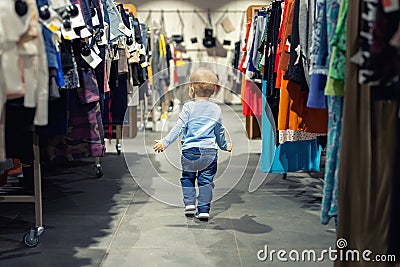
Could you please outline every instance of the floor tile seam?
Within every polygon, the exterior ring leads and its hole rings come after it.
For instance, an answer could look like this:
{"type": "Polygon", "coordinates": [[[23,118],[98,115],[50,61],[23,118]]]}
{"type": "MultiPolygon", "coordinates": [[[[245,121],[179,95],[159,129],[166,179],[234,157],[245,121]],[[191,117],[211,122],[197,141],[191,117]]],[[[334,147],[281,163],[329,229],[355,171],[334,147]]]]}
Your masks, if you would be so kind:
{"type": "MultiPolygon", "coordinates": [[[[78,212],[60,212],[54,211],[53,214],[60,215],[76,216],[85,217],[83,216],[92,217],[104,217],[104,212],[99,211],[91,212],[86,212],[82,211],[78,212]]],[[[112,216],[118,215],[121,213],[113,211],[111,215],[109,210],[107,215],[112,216]]],[[[49,213],[45,214],[47,215],[45,216],[52,215],[50,211],[49,213]]],[[[121,205],[125,205],[123,206],[129,205],[129,203],[126,203],[121,205]]],[[[125,209],[125,207],[121,207],[121,209],[125,209]]]]}
{"type": "MultiPolygon", "coordinates": [[[[70,198],[76,198],[78,196],[87,195],[87,193],[83,192],[83,193],[71,195],[71,196],[60,197],[60,198],[49,200],[43,200],[43,204],[48,203],[52,203],[60,200],[64,200],[70,198]]],[[[136,191],[137,189],[133,190],[131,191],[133,192],[127,192],[126,196],[127,195],[137,192],[136,191]]]]}
{"type": "Polygon", "coordinates": [[[139,189],[139,186],[132,194],[131,198],[123,214],[120,219],[117,227],[115,230],[111,240],[100,262],[99,266],[103,266],[104,261],[110,250],[113,242],[114,241],[116,236],[118,233],[125,216],[133,200],[135,195],[139,189]]]}
{"type": "MultiPolygon", "coordinates": [[[[185,245],[183,244],[179,246],[171,246],[167,248],[166,247],[154,246],[145,246],[123,247],[111,247],[109,251],[107,252],[109,253],[112,251],[119,250],[124,251],[128,251],[136,249],[141,249],[156,250],[154,249],[161,250],[170,250],[185,251],[185,249],[188,251],[204,250],[208,250],[224,252],[229,251],[231,252],[236,250],[235,247],[219,247],[218,251],[216,249],[204,246],[192,245],[185,245]]],[[[95,248],[97,247],[92,247],[95,248]]]]}
{"type": "MultiPolygon", "coordinates": [[[[161,247],[149,247],[141,246],[139,247],[135,247],[123,248],[115,247],[110,249],[110,251],[123,251],[123,252],[135,250],[146,250],[150,249],[161,250],[173,250],[182,251],[183,247],[167,247],[169,248],[161,247]]],[[[201,247],[197,247],[197,250],[210,250],[218,252],[232,252],[232,248],[221,248],[215,249],[217,248],[201,247]]],[[[101,246],[100,248],[96,247],[90,248],[90,247],[87,249],[99,250],[103,250],[103,248],[101,246]]],[[[249,252],[249,250],[244,249],[240,249],[241,251],[245,251],[249,252]]],[[[189,247],[187,248],[193,249],[193,247],[189,247]]]]}
{"type": "MultiPolygon", "coordinates": [[[[313,192],[305,189],[316,189],[315,192],[321,192],[314,187],[310,187],[308,188],[294,188],[290,189],[282,188],[261,188],[254,192],[253,194],[257,194],[257,192],[286,192],[284,191],[291,192],[302,191],[313,192]]],[[[250,195],[252,194],[247,194],[247,193],[245,194],[250,195]]]]}
{"type": "MultiPolygon", "coordinates": [[[[237,239],[236,232],[237,231],[233,230],[233,234],[235,242],[236,248],[237,253],[238,253],[240,264],[241,267],[243,267],[243,263],[242,258],[241,256],[239,247],[237,239]]],[[[230,209],[228,209],[228,214],[230,221],[231,219],[232,229],[234,229],[233,226],[231,214],[230,209]]]]}

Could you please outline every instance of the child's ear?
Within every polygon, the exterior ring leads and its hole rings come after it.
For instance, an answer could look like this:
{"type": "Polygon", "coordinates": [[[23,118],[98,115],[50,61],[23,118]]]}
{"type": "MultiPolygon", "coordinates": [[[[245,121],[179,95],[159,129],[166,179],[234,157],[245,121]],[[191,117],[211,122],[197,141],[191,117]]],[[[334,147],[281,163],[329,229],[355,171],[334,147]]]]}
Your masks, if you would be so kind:
{"type": "Polygon", "coordinates": [[[189,97],[192,98],[194,97],[195,90],[193,86],[190,86],[189,91],[189,97]]]}

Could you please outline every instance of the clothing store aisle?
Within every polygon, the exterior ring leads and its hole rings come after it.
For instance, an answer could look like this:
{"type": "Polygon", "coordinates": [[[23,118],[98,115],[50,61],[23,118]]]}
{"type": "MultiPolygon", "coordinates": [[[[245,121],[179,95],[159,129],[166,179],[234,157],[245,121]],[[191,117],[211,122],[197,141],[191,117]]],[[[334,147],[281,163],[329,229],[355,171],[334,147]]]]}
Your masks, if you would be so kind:
{"type": "Polygon", "coordinates": [[[257,259],[257,252],[268,245],[268,250],[291,249],[315,249],[320,251],[334,245],[335,235],[325,230],[329,228],[319,224],[319,204],[321,200],[322,182],[304,173],[290,174],[285,181],[278,175],[269,175],[265,185],[252,194],[248,193],[248,185],[257,165],[261,145],[260,141],[250,141],[247,146],[247,139],[243,134],[243,120],[240,112],[241,106],[223,106],[224,123],[230,135],[235,150],[232,156],[244,160],[242,165],[232,166],[228,164],[230,153],[219,151],[219,175],[227,167],[237,169],[240,182],[226,195],[212,204],[209,222],[202,222],[184,216],[182,208],[169,205],[154,199],[144,192],[142,187],[159,198],[174,201],[182,199],[180,193],[162,190],[162,185],[157,184],[157,173],[173,184],[179,185],[179,169],[170,165],[179,162],[178,149],[171,146],[164,154],[155,155],[151,150],[155,139],[160,138],[160,133],[140,133],[134,140],[124,140],[123,147],[128,165],[136,179],[140,182],[138,186],[127,169],[124,157],[116,154],[114,145],[109,146],[107,155],[102,161],[105,176],[100,180],[93,178],[94,171],[92,159],[70,164],[65,168],[46,166],[44,176],[44,221],[46,229],[37,248],[25,248],[21,243],[22,234],[32,226],[33,214],[31,204],[0,204],[0,266],[39,266],[44,267],[63,266],[67,267],[86,266],[119,267],[130,266],[310,266],[332,266],[332,262],[278,262],[276,254],[273,262],[262,262],[257,259]],[[239,113],[235,115],[232,109],[239,113]]]}
{"type": "Polygon", "coordinates": [[[315,249],[320,251],[334,245],[335,235],[326,231],[327,228],[319,224],[319,208],[322,182],[304,173],[290,174],[287,180],[282,180],[280,175],[270,175],[267,180],[267,184],[254,193],[248,193],[248,185],[258,162],[261,144],[260,140],[248,142],[244,134],[244,123],[241,114],[241,106],[221,106],[224,118],[224,125],[233,143],[234,150],[233,157],[243,158],[241,166],[228,165],[230,153],[219,151],[219,170],[217,176],[223,173],[225,168],[236,168],[238,176],[245,170],[241,177],[231,177],[231,179],[238,179],[239,183],[226,195],[212,204],[209,222],[201,222],[191,217],[185,217],[182,207],[176,207],[162,203],[178,201],[182,198],[179,184],[180,170],[172,165],[179,165],[179,154],[178,145],[169,148],[162,154],[156,155],[151,149],[155,140],[160,138],[160,133],[147,132],[133,140],[123,140],[128,165],[133,175],[142,187],[138,189],[111,243],[101,266],[105,267],[124,266],[279,266],[332,266],[332,262],[295,262],[291,264],[287,262],[279,263],[276,258],[272,262],[262,262],[257,259],[257,252],[268,245],[269,249],[298,249],[300,253],[304,249],[315,249]],[[142,189],[164,201],[157,201],[144,192],[142,189]],[[171,190],[170,184],[177,184],[177,191],[171,190]],[[169,183],[163,184],[159,181],[166,179],[169,183]],[[146,148],[149,153],[149,160],[146,159],[146,148]]]}

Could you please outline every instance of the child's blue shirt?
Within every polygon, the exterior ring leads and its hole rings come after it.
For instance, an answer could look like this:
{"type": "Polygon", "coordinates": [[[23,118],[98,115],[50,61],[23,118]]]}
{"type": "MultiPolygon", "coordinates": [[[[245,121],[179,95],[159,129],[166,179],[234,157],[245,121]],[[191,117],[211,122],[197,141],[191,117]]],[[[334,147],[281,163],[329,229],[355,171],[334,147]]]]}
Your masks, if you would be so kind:
{"type": "Polygon", "coordinates": [[[207,100],[190,100],[184,104],[178,120],[176,124],[167,136],[162,139],[162,142],[165,148],[175,141],[183,133],[182,142],[182,150],[195,147],[196,148],[213,148],[217,149],[218,147],[223,150],[227,150],[227,142],[225,136],[225,130],[222,124],[222,113],[220,108],[218,105],[207,100]]]}

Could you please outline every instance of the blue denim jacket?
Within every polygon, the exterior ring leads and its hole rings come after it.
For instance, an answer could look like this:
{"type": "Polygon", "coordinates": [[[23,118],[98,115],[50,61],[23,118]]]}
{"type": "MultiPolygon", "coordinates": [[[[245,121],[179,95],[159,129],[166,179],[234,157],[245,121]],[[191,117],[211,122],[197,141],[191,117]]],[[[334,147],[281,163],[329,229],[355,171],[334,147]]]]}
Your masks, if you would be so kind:
{"type": "Polygon", "coordinates": [[[120,14],[118,10],[112,1],[113,0],[105,0],[106,4],[105,5],[105,10],[106,8],[108,13],[109,19],[110,39],[111,42],[119,37],[123,36],[123,34],[118,28],[119,24],[123,22],[120,14]]]}
{"type": "MultiPolygon", "coordinates": [[[[60,69],[58,68],[62,67],[58,65],[57,54],[56,48],[53,42],[53,34],[50,30],[45,27],[42,27],[42,34],[44,39],[46,51],[48,66],[50,68],[60,69]]],[[[38,8],[39,8],[45,5],[48,5],[48,0],[37,0],[37,4],[38,8]]]]}
{"type": "MultiPolygon", "coordinates": [[[[107,4],[107,0],[101,0],[102,6],[103,4],[104,21],[109,25],[110,25],[109,12],[108,14],[107,4]]],[[[110,33],[110,28],[108,28],[108,37],[110,33]]]]}

